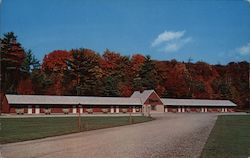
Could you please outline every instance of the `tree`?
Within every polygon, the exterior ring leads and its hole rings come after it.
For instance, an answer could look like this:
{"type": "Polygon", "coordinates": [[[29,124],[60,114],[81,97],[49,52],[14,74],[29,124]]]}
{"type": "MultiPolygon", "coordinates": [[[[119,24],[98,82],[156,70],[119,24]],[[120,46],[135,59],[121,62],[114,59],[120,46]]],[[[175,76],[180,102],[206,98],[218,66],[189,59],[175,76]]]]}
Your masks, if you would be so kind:
{"type": "Polygon", "coordinates": [[[49,78],[47,74],[45,73],[40,69],[34,69],[31,74],[31,78],[34,92],[36,94],[45,94],[48,88],[52,85],[53,81],[49,78]]]}
{"type": "MultiPolygon", "coordinates": [[[[129,69],[130,64],[129,57],[120,55],[119,53],[113,52],[107,49],[106,49],[103,54],[102,56],[101,67],[105,73],[105,76],[117,76],[117,79],[122,80],[124,80],[124,76],[129,73],[126,72],[129,72],[130,68],[129,69]]],[[[127,75],[126,77],[128,77],[127,75]]]]}
{"type": "Polygon", "coordinates": [[[47,73],[52,73],[54,72],[63,73],[63,72],[67,67],[66,60],[69,60],[71,57],[71,53],[67,51],[63,50],[55,50],[46,55],[45,56],[43,60],[42,69],[44,71],[47,73]]]}
{"type": "Polygon", "coordinates": [[[144,56],[139,54],[136,54],[132,56],[131,59],[129,73],[128,77],[132,78],[130,80],[130,84],[133,84],[134,89],[138,89],[137,90],[141,88],[142,86],[140,82],[139,72],[145,61],[145,57],[144,56]]]}
{"type": "Polygon", "coordinates": [[[133,74],[137,74],[143,65],[145,61],[145,57],[144,56],[139,54],[136,54],[132,56],[131,61],[131,67],[133,74]]]}
{"type": "Polygon", "coordinates": [[[26,72],[27,73],[32,73],[30,72],[34,69],[38,69],[40,66],[39,60],[34,56],[31,50],[27,50],[29,51],[25,51],[26,56],[22,64],[22,68],[21,66],[22,71],[26,72]]]}
{"type": "Polygon", "coordinates": [[[11,93],[15,93],[16,92],[16,88],[20,78],[19,78],[21,70],[21,66],[25,58],[25,54],[24,50],[19,42],[17,42],[17,36],[15,36],[13,32],[9,32],[3,35],[5,36],[1,39],[1,52],[0,56],[1,56],[0,60],[1,66],[1,72],[0,76],[1,84],[1,90],[5,92],[11,93]]]}
{"type": "Polygon", "coordinates": [[[27,50],[29,51],[25,51],[25,58],[21,66],[20,81],[18,84],[17,89],[16,89],[18,94],[34,94],[34,90],[33,88],[34,86],[32,82],[32,77],[33,77],[32,73],[34,73],[34,71],[39,69],[40,68],[40,64],[38,60],[32,53],[31,50],[27,50]]]}
{"type": "Polygon", "coordinates": [[[143,85],[141,86],[145,89],[155,89],[158,84],[157,74],[154,63],[153,62],[150,57],[151,56],[146,56],[145,62],[144,63],[139,72],[138,81],[135,81],[140,83],[137,83],[137,85],[143,85]]]}
{"type": "Polygon", "coordinates": [[[108,77],[106,77],[104,83],[103,95],[106,96],[119,96],[118,88],[118,84],[116,79],[110,76],[108,77]]]}
{"type": "Polygon", "coordinates": [[[99,92],[98,91],[99,87],[100,79],[102,76],[102,72],[99,66],[99,55],[95,54],[95,52],[91,50],[87,49],[80,49],[76,50],[72,50],[72,59],[70,59],[66,61],[67,67],[67,69],[65,73],[65,81],[69,80],[69,78],[74,79],[76,82],[75,86],[76,94],[79,95],[94,95],[99,92]]]}
{"type": "Polygon", "coordinates": [[[213,79],[212,86],[215,92],[220,94],[222,99],[230,99],[231,97],[230,85],[228,85],[226,81],[223,79],[215,79],[214,81],[213,79]]]}
{"type": "MultiPolygon", "coordinates": [[[[107,84],[107,78],[109,81],[111,77],[116,83],[116,91],[118,91],[119,92],[114,94],[120,94],[124,96],[130,95],[129,94],[129,87],[126,85],[129,85],[133,77],[131,70],[131,66],[130,63],[131,63],[128,56],[123,56],[120,54],[116,52],[108,51],[110,50],[106,49],[103,54],[101,62],[101,67],[104,73],[103,83],[104,85],[107,84]]],[[[104,87],[105,90],[109,89],[106,87],[104,87]]]]}

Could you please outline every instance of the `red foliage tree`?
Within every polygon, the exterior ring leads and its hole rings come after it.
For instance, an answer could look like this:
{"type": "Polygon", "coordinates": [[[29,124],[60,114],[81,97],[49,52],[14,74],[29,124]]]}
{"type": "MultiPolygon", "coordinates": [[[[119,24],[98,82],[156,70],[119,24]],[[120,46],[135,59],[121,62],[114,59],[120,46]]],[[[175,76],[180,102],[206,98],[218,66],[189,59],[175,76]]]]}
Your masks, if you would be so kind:
{"type": "Polygon", "coordinates": [[[45,56],[43,60],[42,66],[42,70],[46,72],[63,72],[66,68],[67,67],[66,60],[67,59],[71,58],[71,53],[67,52],[69,51],[61,50],[57,50],[55,51],[54,51],[45,56]]]}
{"type": "Polygon", "coordinates": [[[107,72],[108,73],[112,73],[112,71],[116,71],[119,65],[120,63],[121,65],[122,57],[119,53],[118,53],[110,51],[107,49],[102,56],[102,59],[100,63],[101,68],[107,72]]]}
{"type": "Polygon", "coordinates": [[[130,97],[131,96],[133,92],[132,87],[131,85],[120,85],[119,87],[119,91],[120,93],[119,94],[124,97],[130,97]]]}
{"type": "Polygon", "coordinates": [[[24,94],[22,95],[26,94],[24,95],[30,94],[34,94],[33,85],[31,79],[27,78],[28,79],[24,79],[20,81],[17,87],[17,93],[20,94],[24,94]]]}
{"type": "Polygon", "coordinates": [[[134,73],[138,73],[140,69],[144,63],[145,61],[145,57],[144,56],[139,54],[136,54],[132,56],[131,61],[131,68],[134,73]]]}

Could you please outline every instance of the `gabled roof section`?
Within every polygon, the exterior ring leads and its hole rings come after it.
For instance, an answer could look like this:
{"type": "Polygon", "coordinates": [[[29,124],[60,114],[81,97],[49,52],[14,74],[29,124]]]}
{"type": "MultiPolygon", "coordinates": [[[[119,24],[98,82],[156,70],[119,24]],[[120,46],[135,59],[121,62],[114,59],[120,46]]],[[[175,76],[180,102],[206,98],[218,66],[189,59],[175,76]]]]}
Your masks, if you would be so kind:
{"type": "Polygon", "coordinates": [[[10,104],[35,104],[40,105],[38,104],[59,105],[76,105],[80,103],[80,104],[85,105],[141,105],[141,102],[139,98],[121,97],[96,97],[76,96],[59,96],[39,95],[12,95],[8,94],[6,96],[9,103],[10,104]]]}
{"type": "Polygon", "coordinates": [[[154,93],[159,97],[160,101],[161,101],[161,100],[157,93],[153,90],[144,90],[142,93],[138,91],[135,91],[131,96],[131,98],[140,98],[141,99],[141,103],[144,104],[152,93],[154,93]]]}
{"type": "Polygon", "coordinates": [[[200,99],[175,99],[167,98],[163,98],[161,99],[164,105],[181,106],[231,106],[233,107],[238,106],[236,104],[229,100],[216,100],[200,99]]]}

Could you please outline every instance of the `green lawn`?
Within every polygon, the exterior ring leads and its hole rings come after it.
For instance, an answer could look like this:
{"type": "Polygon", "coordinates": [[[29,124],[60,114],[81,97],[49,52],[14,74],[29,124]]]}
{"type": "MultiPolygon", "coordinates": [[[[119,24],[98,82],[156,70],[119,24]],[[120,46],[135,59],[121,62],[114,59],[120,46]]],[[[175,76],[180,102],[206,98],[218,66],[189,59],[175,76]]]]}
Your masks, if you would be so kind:
{"type": "MultiPolygon", "coordinates": [[[[58,135],[68,134],[70,133],[79,132],[80,130],[78,127],[78,117],[38,117],[34,118],[0,118],[1,125],[0,136],[0,144],[6,143],[22,141],[41,138],[58,135]]],[[[81,117],[81,131],[93,130],[96,129],[112,127],[126,125],[133,123],[139,123],[152,120],[152,118],[141,116],[133,116],[131,122],[128,116],[124,116],[110,117],[81,117]]]]}
{"type": "Polygon", "coordinates": [[[250,157],[250,115],[227,115],[225,116],[219,116],[213,129],[202,152],[201,157],[204,158],[246,158],[250,157]]]}

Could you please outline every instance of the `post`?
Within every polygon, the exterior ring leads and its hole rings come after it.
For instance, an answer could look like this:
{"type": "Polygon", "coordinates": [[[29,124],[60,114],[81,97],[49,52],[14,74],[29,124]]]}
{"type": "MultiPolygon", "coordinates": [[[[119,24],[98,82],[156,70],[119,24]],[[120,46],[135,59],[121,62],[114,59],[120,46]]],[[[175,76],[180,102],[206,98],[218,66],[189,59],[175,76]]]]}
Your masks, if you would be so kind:
{"type": "Polygon", "coordinates": [[[81,119],[80,106],[80,102],[78,105],[79,110],[78,111],[78,128],[80,132],[81,130],[81,119]]]}
{"type": "Polygon", "coordinates": [[[129,107],[129,123],[131,124],[132,123],[131,112],[131,107],[129,107]]]}
{"type": "Polygon", "coordinates": [[[148,110],[148,117],[151,117],[150,110],[151,112],[151,105],[149,105],[147,106],[148,110]]]}

